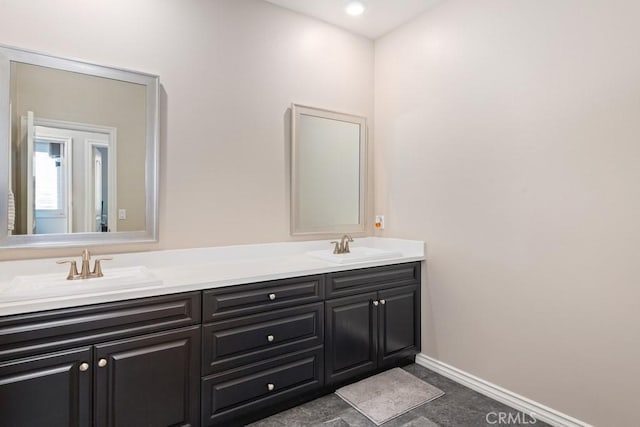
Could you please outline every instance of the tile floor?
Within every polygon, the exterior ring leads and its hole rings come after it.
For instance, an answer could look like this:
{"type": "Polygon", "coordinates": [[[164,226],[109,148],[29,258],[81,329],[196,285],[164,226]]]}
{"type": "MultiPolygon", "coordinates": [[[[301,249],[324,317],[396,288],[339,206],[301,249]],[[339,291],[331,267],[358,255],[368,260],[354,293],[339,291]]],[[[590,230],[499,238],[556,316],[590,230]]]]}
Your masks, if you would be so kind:
{"type": "MultiPolygon", "coordinates": [[[[413,364],[404,367],[405,370],[444,391],[445,395],[410,411],[384,424],[383,427],[445,427],[506,426],[541,427],[549,425],[540,421],[533,424],[531,418],[520,415],[521,424],[515,423],[498,423],[498,413],[512,413],[512,420],[517,417],[518,411],[478,393],[423,367],[413,364]]],[[[254,427],[312,427],[375,427],[375,424],[354,409],[335,394],[330,394],[256,422],[249,426],[254,427]]]]}

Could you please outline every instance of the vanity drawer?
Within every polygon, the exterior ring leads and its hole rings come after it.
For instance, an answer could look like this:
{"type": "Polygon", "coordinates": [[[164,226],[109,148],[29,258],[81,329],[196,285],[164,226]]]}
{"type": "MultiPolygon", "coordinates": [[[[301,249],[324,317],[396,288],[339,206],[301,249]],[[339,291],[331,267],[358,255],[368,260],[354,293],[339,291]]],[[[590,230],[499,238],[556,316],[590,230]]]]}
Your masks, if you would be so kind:
{"type": "Polygon", "coordinates": [[[408,263],[346,271],[327,274],[327,285],[326,293],[327,299],[357,294],[373,290],[377,290],[400,286],[412,285],[420,283],[420,262],[408,263]]]}
{"type": "Polygon", "coordinates": [[[202,370],[203,374],[211,373],[266,359],[267,358],[323,344],[324,330],[324,314],[323,303],[316,303],[300,307],[288,308],[208,324],[203,327],[203,355],[202,370]]]}
{"type": "Polygon", "coordinates": [[[207,322],[255,313],[272,309],[304,304],[323,300],[324,292],[324,275],[310,276],[229,287],[208,290],[203,293],[203,321],[207,322]]]}
{"type": "Polygon", "coordinates": [[[102,304],[26,314],[0,318],[0,361],[66,348],[74,347],[109,340],[197,324],[201,322],[201,301],[200,292],[185,293],[102,304]]]}
{"type": "Polygon", "coordinates": [[[322,385],[323,365],[323,351],[321,346],[313,349],[275,358],[253,365],[241,370],[232,370],[203,378],[202,383],[202,426],[213,425],[226,425],[235,418],[247,416],[254,412],[295,397],[318,388],[322,385]]]}

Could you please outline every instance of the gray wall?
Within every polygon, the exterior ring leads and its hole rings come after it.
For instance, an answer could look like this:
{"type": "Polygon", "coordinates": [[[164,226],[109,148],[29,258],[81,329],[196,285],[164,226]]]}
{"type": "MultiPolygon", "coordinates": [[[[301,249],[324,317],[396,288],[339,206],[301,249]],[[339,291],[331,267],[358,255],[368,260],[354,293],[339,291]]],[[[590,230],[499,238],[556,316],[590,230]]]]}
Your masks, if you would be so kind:
{"type": "Polygon", "coordinates": [[[430,356],[585,421],[600,426],[638,425],[636,379],[640,378],[640,260],[640,59],[635,42],[640,39],[640,4],[636,1],[549,1],[463,0],[445,2],[438,8],[376,42],[376,211],[387,213],[385,235],[426,240],[428,256],[425,277],[423,350],[430,356]]]}

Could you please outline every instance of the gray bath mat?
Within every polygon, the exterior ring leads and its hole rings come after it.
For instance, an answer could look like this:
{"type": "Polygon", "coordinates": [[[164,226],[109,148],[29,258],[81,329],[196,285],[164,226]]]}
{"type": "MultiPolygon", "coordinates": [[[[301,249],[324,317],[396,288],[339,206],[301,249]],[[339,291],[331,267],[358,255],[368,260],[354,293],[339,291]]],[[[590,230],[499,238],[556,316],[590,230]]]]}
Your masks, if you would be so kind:
{"type": "Polygon", "coordinates": [[[395,368],[339,389],[335,393],[378,426],[436,398],[442,396],[444,392],[409,373],[400,368],[395,368]]]}

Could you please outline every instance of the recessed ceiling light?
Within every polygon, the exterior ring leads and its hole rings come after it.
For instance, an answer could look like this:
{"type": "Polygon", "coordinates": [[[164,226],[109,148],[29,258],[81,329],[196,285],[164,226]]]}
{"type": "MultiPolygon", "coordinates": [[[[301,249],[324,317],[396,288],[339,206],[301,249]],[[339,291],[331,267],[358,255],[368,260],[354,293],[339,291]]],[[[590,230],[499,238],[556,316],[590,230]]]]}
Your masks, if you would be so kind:
{"type": "Polygon", "coordinates": [[[347,14],[353,16],[357,16],[361,15],[364,11],[365,7],[363,3],[359,1],[350,1],[346,6],[345,10],[347,14]]]}

